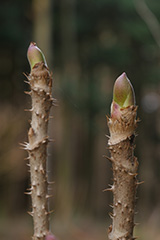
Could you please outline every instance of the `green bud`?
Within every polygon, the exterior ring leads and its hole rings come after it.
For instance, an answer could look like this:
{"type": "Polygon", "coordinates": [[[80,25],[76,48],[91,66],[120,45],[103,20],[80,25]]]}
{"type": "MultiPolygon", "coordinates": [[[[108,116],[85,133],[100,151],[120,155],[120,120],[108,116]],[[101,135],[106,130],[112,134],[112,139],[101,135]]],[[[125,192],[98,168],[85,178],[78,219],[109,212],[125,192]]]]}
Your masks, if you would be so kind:
{"type": "Polygon", "coordinates": [[[27,53],[27,57],[30,64],[31,70],[35,65],[36,64],[40,62],[43,62],[47,68],[47,65],[44,54],[42,52],[37,46],[36,43],[32,42],[31,42],[28,49],[27,53]]]}
{"type": "Polygon", "coordinates": [[[113,101],[111,107],[111,116],[115,118],[119,118],[121,114],[120,110],[121,108],[125,108],[129,106],[135,105],[135,96],[134,91],[132,85],[130,81],[127,77],[126,73],[124,72],[117,78],[114,85],[113,94],[113,101]]]}

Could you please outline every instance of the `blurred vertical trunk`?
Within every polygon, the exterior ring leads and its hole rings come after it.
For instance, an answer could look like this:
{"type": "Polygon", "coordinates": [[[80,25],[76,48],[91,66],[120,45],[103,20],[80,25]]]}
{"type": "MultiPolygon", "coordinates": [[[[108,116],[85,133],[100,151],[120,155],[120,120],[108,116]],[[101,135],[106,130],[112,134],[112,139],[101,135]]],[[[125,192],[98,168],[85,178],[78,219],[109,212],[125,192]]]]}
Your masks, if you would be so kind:
{"type": "MultiPolygon", "coordinates": [[[[73,176],[74,154],[75,149],[74,145],[75,135],[75,128],[76,124],[75,115],[71,107],[68,102],[64,98],[59,107],[60,111],[59,122],[59,128],[61,128],[61,135],[59,145],[60,146],[59,153],[57,177],[58,186],[57,187],[57,193],[58,217],[65,221],[65,224],[69,223],[69,219],[71,218],[73,210],[73,176]]],[[[60,12],[60,26],[61,48],[62,69],[61,76],[61,84],[63,88],[70,86],[71,88],[77,85],[78,81],[78,68],[79,68],[77,52],[76,26],[75,24],[76,20],[76,0],[59,0],[60,12]]]]}
{"type": "Polygon", "coordinates": [[[50,66],[52,59],[52,36],[51,38],[52,30],[52,2],[54,1],[50,0],[33,0],[33,14],[34,18],[33,23],[33,39],[42,50],[45,54],[47,61],[48,65],[50,66]]]}
{"type": "MultiPolygon", "coordinates": [[[[46,60],[47,58],[47,63],[51,70],[52,72],[53,66],[52,68],[53,56],[53,48],[52,50],[53,43],[52,36],[53,26],[52,22],[53,16],[53,0],[34,0],[32,1],[33,21],[33,29],[32,38],[35,43],[40,47],[45,54],[46,60]]],[[[50,169],[52,169],[52,160],[53,152],[52,154],[51,143],[49,146],[49,151],[50,155],[48,156],[47,163],[48,179],[52,181],[55,178],[51,176],[52,172],[50,169]]],[[[48,127],[49,131],[49,136],[52,140],[53,136],[51,135],[53,131],[52,132],[53,121],[51,120],[48,127]]],[[[53,202],[51,198],[49,201],[51,205],[51,206],[48,208],[52,210],[53,206],[52,206],[51,202],[53,202]]],[[[51,115],[53,115],[53,107],[51,110],[51,115]]],[[[53,98],[55,94],[52,93],[53,98]]],[[[54,88],[52,88],[52,92],[53,91],[54,88]]]]}

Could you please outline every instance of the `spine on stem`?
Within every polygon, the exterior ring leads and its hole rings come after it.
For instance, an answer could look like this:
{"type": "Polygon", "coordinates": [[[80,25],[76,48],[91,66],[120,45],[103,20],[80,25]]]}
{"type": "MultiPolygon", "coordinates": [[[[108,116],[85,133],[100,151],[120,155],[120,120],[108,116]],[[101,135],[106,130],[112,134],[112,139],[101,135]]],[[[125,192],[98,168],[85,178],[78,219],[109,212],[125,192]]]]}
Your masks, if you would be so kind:
{"type": "Polygon", "coordinates": [[[137,108],[135,105],[135,97],[133,88],[130,82],[125,73],[123,73],[116,81],[114,86],[113,93],[113,100],[111,106],[111,116],[108,120],[108,124],[110,135],[108,143],[111,156],[109,159],[112,163],[113,173],[113,184],[109,190],[113,192],[113,212],[111,215],[112,220],[112,224],[108,230],[108,236],[109,240],[131,240],[135,239],[133,236],[135,207],[136,189],[138,184],[136,176],[137,176],[138,163],[137,159],[134,155],[134,146],[135,132],[137,125],[136,114],[137,116],[137,108]]]}
{"type": "Polygon", "coordinates": [[[50,109],[52,105],[52,98],[51,94],[52,86],[52,78],[46,63],[45,58],[41,50],[37,47],[35,43],[31,43],[28,49],[27,54],[31,69],[29,76],[27,76],[30,87],[30,92],[27,93],[31,96],[32,104],[31,111],[31,119],[30,128],[28,132],[28,142],[25,147],[29,155],[28,160],[29,158],[30,171],[31,187],[28,192],[31,196],[32,204],[32,212],[30,213],[33,217],[34,227],[34,231],[33,240],[45,240],[45,238],[49,232],[49,226],[48,193],[48,186],[46,169],[47,153],[47,145],[49,141],[48,132],[47,134],[49,115],[50,109]]]}

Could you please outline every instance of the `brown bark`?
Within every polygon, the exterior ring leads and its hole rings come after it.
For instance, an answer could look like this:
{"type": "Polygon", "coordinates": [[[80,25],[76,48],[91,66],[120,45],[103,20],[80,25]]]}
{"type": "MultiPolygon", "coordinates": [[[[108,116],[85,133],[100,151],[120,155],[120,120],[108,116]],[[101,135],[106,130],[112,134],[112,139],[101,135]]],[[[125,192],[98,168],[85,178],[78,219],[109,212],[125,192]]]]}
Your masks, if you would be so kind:
{"type": "Polygon", "coordinates": [[[135,204],[136,190],[138,182],[136,177],[137,175],[138,162],[136,157],[134,157],[134,145],[135,131],[137,124],[136,116],[136,112],[137,108],[133,106],[121,109],[121,118],[117,120],[118,119],[110,118],[108,120],[108,125],[110,133],[110,138],[108,143],[111,156],[110,161],[112,162],[113,174],[113,185],[109,190],[113,192],[113,214],[111,214],[112,224],[109,228],[108,232],[108,236],[110,240],[134,240],[133,234],[134,222],[135,204]]]}
{"type": "Polygon", "coordinates": [[[52,79],[50,73],[48,69],[44,64],[45,63],[40,62],[35,65],[32,70],[28,78],[29,83],[31,90],[29,93],[31,95],[32,103],[31,114],[32,112],[31,125],[28,134],[29,143],[25,146],[29,154],[29,158],[31,179],[31,186],[29,194],[31,194],[32,202],[32,212],[30,213],[33,217],[34,225],[34,233],[33,240],[44,240],[46,235],[49,230],[49,223],[48,200],[48,188],[46,168],[47,152],[47,145],[49,141],[49,138],[47,134],[49,116],[49,112],[52,104],[51,91],[52,83],[52,79]]]}

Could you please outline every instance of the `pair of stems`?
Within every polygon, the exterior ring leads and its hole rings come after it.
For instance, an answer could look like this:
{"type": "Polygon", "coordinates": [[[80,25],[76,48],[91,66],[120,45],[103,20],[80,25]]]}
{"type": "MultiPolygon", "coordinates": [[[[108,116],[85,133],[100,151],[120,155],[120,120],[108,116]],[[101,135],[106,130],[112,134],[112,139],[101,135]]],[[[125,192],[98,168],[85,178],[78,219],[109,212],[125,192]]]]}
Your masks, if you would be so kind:
{"type": "MultiPolygon", "coordinates": [[[[113,93],[113,101],[111,107],[111,116],[108,120],[108,125],[110,133],[110,138],[108,143],[111,156],[109,159],[112,163],[113,171],[113,184],[109,190],[113,192],[113,214],[111,214],[112,221],[112,225],[109,227],[108,236],[110,240],[131,240],[135,239],[133,236],[134,220],[135,200],[136,190],[138,183],[136,178],[137,174],[138,163],[136,157],[134,157],[134,146],[135,130],[137,125],[136,114],[137,108],[135,105],[135,98],[133,88],[125,73],[123,73],[115,82],[113,93]]],[[[56,238],[49,233],[49,221],[48,198],[50,197],[48,194],[48,186],[46,166],[47,156],[47,146],[49,139],[47,131],[48,129],[49,114],[53,101],[51,94],[52,90],[52,78],[47,65],[44,55],[35,43],[31,43],[28,50],[28,58],[31,68],[31,72],[27,78],[30,86],[30,92],[28,92],[32,99],[31,118],[30,128],[28,132],[28,143],[25,144],[25,148],[28,152],[29,156],[28,156],[30,168],[31,186],[27,194],[30,194],[32,199],[32,212],[29,213],[33,216],[34,226],[34,231],[33,240],[53,240],[56,238]]]]}

